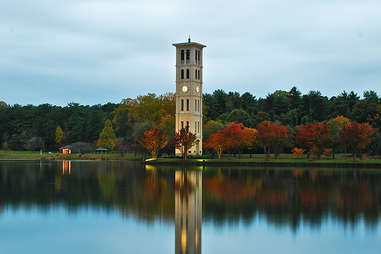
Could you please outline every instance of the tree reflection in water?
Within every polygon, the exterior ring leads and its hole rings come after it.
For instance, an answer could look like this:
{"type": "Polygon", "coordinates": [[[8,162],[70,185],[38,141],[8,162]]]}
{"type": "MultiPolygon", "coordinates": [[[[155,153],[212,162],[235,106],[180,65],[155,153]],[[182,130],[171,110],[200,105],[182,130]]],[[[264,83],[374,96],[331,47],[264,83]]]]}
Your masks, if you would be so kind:
{"type": "Polygon", "coordinates": [[[26,161],[22,162],[0,161],[0,212],[9,207],[15,209],[29,209],[34,206],[44,210],[60,205],[72,212],[84,207],[101,208],[107,211],[119,211],[122,216],[133,216],[142,222],[151,223],[158,220],[176,224],[176,240],[186,239],[186,246],[193,244],[201,247],[201,220],[219,225],[227,223],[249,223],[258,217],[262,220],[277,227],[288,227],[296,231],[302,223],[311,227],[320,227],[328,218],[345,226],[355,227],[364,219],[368,228],[374,227],[379,221],[381,213],[381,173],[375,170],[286,169],[275,170],[269,169],[242,170],[235,168],[207,168],[203,171],[189,169],[185,171],[167,168],[147,170],[138,165],[121,162],[41,162],[26,161]]]}

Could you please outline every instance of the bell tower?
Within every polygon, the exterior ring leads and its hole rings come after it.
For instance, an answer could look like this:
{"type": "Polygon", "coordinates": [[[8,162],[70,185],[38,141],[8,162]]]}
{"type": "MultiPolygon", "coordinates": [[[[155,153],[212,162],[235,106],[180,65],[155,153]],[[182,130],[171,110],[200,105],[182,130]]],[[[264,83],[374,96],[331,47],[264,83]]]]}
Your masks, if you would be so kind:
{"type": "MultiPolygon", "coordinates": [[[[202,155],[202,95],[203,73],[203,48],[207,46],[194,42],[193,43],[189,37],[188,42],[182,43],[176,43],[172,45],[176,47],[176,108],[176,126],[175,128],[176,132],[187,126],[189,127],[189,131],[197,135],[196,145],[190,148],[188,152],[189,155],[202,155]]],[[[175,154],[177,155],[181,155],[181,150],[176,149],[175,154]]]]}

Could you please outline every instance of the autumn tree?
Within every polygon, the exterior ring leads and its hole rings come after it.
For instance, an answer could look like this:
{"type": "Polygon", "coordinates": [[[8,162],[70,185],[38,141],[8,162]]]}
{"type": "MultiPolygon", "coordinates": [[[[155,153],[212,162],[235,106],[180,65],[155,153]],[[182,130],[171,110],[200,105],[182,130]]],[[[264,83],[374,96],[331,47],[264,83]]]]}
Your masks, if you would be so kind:
{"type": "Polygon", "coordinates": [[[339,134],[340,138],[340,143],[344,146],[346,146],[348,150],[352,152],[353,159],[360,157],[362,152],[372,141],[376,136],[376,132],[369,124],[365,123],[360,124],[356,122],[348,124],[341,130],[339,134]]]}
{"type": "Polygon", "coordinates": [[[275,158],[279,158],[278,157],[281,151],[287,142],[288,138],[288,130],[285,126],[273,123],[268,121],[265,121],[257,125],[257,137],[258,141],[262,144],[263,147],[267,157],[269,156],[271,150],[272,151],[273,151],[275,158]]]}
{"type": "Polygon", "coordinates": [[[301,146],[308,149],[308,155],[317,155],[319,160],[325,148],[330,148],[332,143],[331,142],[331,135],[330,126],[325,123],[307,123],[296,128],[296,143],[301,146]]]}
{"type": "Polygon", "coordinates": [[[117,139],[110,120],[106,120],[105,125],[101,133],[100,132],[99,138],[96,143],[97,147],[105,147],[112,150],[117,143],[118,143],[118,139],[117,139]]]}
{"type": "Polygon", "coordinates": [[[332,150],[332,158],[335,159],[335,154],[340,144],[339,135],[340,132],[344,127],[345,126],[350,123],[350,120],[347,118],[343,116],[338,116],[335,118],[333,118],[327,121],[326,123],[329,125],[330,129],[331,140],[332,150]]]}
{"type": "Polygon", "coordinates": [[[196,144],[196,135],[189,131],[189,126],[185,126],[187,127],[183,128],[177,132],[174,138],[173,142],[175,145],[175,147],[181,151],[183,159],[185,160],[187,159],[188,151],[192,146],[196,144]]]}
{"type": "Polygon", "coordinates": [[[55,140],[58,147],[61,147],[63,145],[63,141],[64,135],[62,128],[59,126],[57,126],[55,134],[55,140]]]}
{"type": "Polygon", "coordinates": [[[206,142],[204,142],[204,146],[207,148],[211,148],[212,149],[216,152],[219,159],[221,158],[222,154],[226,149],[228,145],[227,145],[226,141],[223,136],[220,132],[218,132],[210,135],[206,142]]]}
{"type": "Polygon", "coordinates": [[[144,132],[144,136],[139,140],[139,143],[146,149],[151,152],[152,156],[152,158],[156,159],[158,155],[159,150],[164,148],[168,143],[168,135],[163,132],[160,128],[153,128],[155,129],[151,129],[144,132]]]}
{"type": "Polygon", "coordinates": [[[211,134],[205,143],[205,146],[214,149],[220,159],[222,154],[225,150],[231,149],[232,150],[237,150],[240,152],[242,148],[247,148],[254,145],[255,141],[256,130],[251,128],[246,128],[242,123],[238,123],[230,122],[226,128],[216,133],[211,134]]]}

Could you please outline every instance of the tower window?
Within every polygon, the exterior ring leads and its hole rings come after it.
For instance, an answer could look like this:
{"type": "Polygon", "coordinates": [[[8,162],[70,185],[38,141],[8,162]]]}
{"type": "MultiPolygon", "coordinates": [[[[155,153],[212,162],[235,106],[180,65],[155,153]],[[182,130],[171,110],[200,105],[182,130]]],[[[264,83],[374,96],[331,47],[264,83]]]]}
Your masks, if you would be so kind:
{"type": "Polygon", "coordinates": [[[189,69],[186,69],[186,78],[189,79],[190,73],[189,69]]]}
{"type": "Polygon", "coordinates": [[[181,79],[184,79],[184,69],[181,69],[181,79]]]}
{"type": "Polygon", "coordinates": [[[189,128],[189,121],[187,121],[186,124],[186,128],[189,128]]]}
{"type": "Polygon", "coordinates": [[[189,99],[187,99],[187,111],[189,111],[189,99]]]}
{"type": "Polygon", "coordinates": [[[181,99],[181,111],[184,111],[184,101],[185,100],[181,99]]]}
{"type": "Polygon", "coordinates": [[[197,122],[195,120],[194,130],[196,134],[197,131],[197,122]]]}
{"type": "Polygon", "coordinates": [[[182,130],[184,127],[184,123],[185,122],[181,121],[181,126],[182,130]]]}
{"type": "Polygon", "coordinates": [[[181,60],[184,61],[184,50],[181,50],[181,60]]]}
{"type": "Polygon", "coordinates": [[[196,71],[198,72],[198,80],[202,79],[200,77],[200,70],[196,71]]]}
{"type": "Polygon", "coordinates": [[[198,73],[196,69],[195,72],[195,79],[197,80],[198,79],[197,75],[198,73]]]}
{"type": "Polygon", "coordinates": [[[198,61],[201,62],[201,51],[198,51],[198,61]]]}
{"type": "Polygon", "coordinates": [[[195,105],[194,103],[195,107],[195,112],[197,112],[197,100],[195,100],[195,105]]]}
{"type": "Polygon", "coordinates": [[[190,50],[186,50],[186,60],[190,60],[190,50]]]}

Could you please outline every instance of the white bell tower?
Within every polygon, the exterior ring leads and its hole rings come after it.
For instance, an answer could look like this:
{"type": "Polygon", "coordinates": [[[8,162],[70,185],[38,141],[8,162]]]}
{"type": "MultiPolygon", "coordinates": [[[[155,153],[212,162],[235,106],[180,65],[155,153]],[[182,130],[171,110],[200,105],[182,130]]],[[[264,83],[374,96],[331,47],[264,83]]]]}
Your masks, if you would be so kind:
{"type": "MultiPolygon", "coordinates": [[[[189,126],[189,131],[197,135],[196,145],[190,148],[188,152],[189,155],[202,155],[202,105],[203,55],[203,48],[207,46],[195,42],[191,42],[189,37],[188,42],[172,44],[176,47],[176,108],[176,125],[175,129],[177,133],[182,128],[189,126]]],[[[181,155],[181,150],[176,149],[175,154],[179,156],[181,155]]]]}

